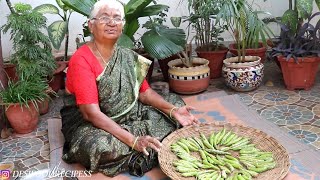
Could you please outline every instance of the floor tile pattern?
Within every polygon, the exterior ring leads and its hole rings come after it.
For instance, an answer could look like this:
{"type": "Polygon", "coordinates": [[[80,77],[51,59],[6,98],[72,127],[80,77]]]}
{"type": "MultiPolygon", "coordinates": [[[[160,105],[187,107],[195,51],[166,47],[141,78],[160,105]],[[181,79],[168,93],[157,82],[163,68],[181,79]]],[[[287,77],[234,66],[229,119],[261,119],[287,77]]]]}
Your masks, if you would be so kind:
{"type": "Polygon", "coordinates": [[[53,98],[50,106],[49,113],[41,116],[36,130],[30,133],[26,134],[14,134],[10,137],[6,139],[1,139],[0,144],[0,155],[2,155],[2,162],[14,162],[14,167],[16,171],[27,171],[25,170],[34,171],[49,168],[50,155],[50,151],[48,138],[47,133],[47,119],[53,117],[59,117],[59,111],[62,106],[62,100],[59,96],[58,98],[53,98]]]}

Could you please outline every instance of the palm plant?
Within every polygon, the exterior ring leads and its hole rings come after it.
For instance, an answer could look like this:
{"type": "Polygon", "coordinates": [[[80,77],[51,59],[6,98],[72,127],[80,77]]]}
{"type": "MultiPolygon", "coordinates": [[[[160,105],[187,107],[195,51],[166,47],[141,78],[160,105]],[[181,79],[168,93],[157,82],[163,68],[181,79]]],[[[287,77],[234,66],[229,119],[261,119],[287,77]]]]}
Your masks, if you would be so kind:
{"type": "Polygon", "coordinates": [[[259,15],[264,14],[270,15],[270,13],[263,11],[257,11],[253,9],[252,5],[245,0],[223,0],[221,7],[217,16],[217,20],[219,21],[221,20],[225,22],[233,38],[236,43],[238,54],[239,62],[243,62],[245,58],[245,48],[257,48],[261,40],[263,44],[267,44],[267,39],[273,34],[269,27],[259,18],[259,15]]]}
{"type": "MultiPolygon", "coordinates": [[[[148,17],[160,14],[163,10],[168,8],[168,6],[160,4],[156,4],[150,5],[155,0],[131,0],[126,4],[124,5],[125,9],[125,24],[122,36],[119,39],[117,44],[128,47],[133,48],[133,42],[135,41],[134,36],[140,26],[138,18],[143,17],[148,17]]],[[[178,29],[166,29],[162,30],[154,29],[150,29],[145,36],[150,38],[149,44],[142,44],[145,49],[150,56],[157,59],[163,59],[169,57],[174,54],[178,53],[184,49],[182,47],[174,43],[180,40],[179,38],[183,37],[182,31],[178,29]],[[178,36],[172,36],[172,34],[176,35],[178,36]],[[174,41],[171,40],[174,39],[174,41]]],[[[94,4],[98,0],[89,0],[85,1],[77,0],[62,0],[64,4],[72,9],[77,12],[88,17],[90,13],[90,9],[94,4]]]]}
{"type": "Polygon", "coordinates": [[[65,39],[64,61],[66,61],[68,56],[69,33],[69,23],[70,17],[73,11],[60,0],[56,0],[58,7],[52,4],[43,4],[38,6],[34,8],[34,11],[36,11],[43,14],[55,14],[60,16],[62,20],[58,20],[49,25],[47,31],[48,29],[48,34],[51,42],[54,48],[58,50],[60,49],[62,41],[65,39]],[[60,14],[59,8],[62,9],[63,13],[64,14],[60,14]]]}
{"type": "Polygon", "coordinates": [[[218,50],[222,46],[221,43],[224,40],[221,35],[225,30],[226,26],[217,21],[216,16],[219,12],[223,0],[188,0],[188,7],[190,14],[185,21],[189,21],[190,25],[194,28],[196,32],[195,39],[196,46],[201,48],[206,51],[214,51],[218,50]]]}
{"type": "Polygon", "coordinates": [[[154,18],[149,17],[149,20],[142,26],[148,30],[144,33],[141,38],[142,45],[143,45],[146,52],[153,55],[157,54],[157,56],[152,58],[162,59],[167,58],[166,56],[167,52],[171,47],[175,47],[178,45],[177,49],[181,50],[177,53],[183,51],[183,48],[186,44],[186,37],[185,33],[182,29],[176,28],[170,28],[167,26],[163,24],[166,20],[165,16],[168,16],[164,13],[160,13],[158,16],[152,17],[154,18]]]}

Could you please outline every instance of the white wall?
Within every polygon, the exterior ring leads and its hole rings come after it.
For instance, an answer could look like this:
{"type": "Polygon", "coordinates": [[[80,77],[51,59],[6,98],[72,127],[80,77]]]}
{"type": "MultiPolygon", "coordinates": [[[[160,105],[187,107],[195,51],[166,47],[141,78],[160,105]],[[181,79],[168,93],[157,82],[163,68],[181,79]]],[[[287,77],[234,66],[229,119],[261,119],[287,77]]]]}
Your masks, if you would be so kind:
{"type": "MultiPolygon", "coordinates": [[[[281,16],[288,6],[288,1],[270,0],[263,2],[263,0],[255,0],[256,7],[269,12],[275,16],[281,16]]],[[[87,19],[81,15],[77,13],[72,13],[70,20],[70,35],[69,46],[70,52],[74,51],[76,47],[75,40],[77,34],[82,34],[82,24],[87,19]]],[[[168,14],[169,17],[174,16],[188,16],[188,10],[186,4],[188,0],[158,0],[158,3],[169,5],[170,7],[168,14]]],[[[2,39],[3,57],[7,59],[12,53],[12,45],[9,34],[2,34],[2,39]]],[[[6,16],[10,13],[5,0],[1,0],[0,3],[0,26],[6,23],[6,16]]],[[[56,4],[55,0],[40,0],[42,1],[36,0],[11,0],[12,4],[19,2],[29,3],[34,7],[44,3],[49,3],[56,4]]],[[[48,24],[50,24],[54,21],[60,19],[60,17],[56,15],[45,15],[48,19],[48,24]]],[[[225,33],[223,35],[227,41],[231,40],[229,34],[225,33]]],[[[272,28],[275,32],[276,35],[279,31],[277,27],[273,25],[272,28]]],[[[181,24],[181,28],[186,29],[187,23],[181,24]]],[[[138,34],[142,34],[144,31],[144,29],[139,29],[138,34]]],[[[63,43],[59,52],[63,52],[63,47],[64,49],[63,43]]],[[[167,20],[167,24],[171,25],[169,18],[167,20]]],[[[142,24],[146,19],[141,19],[142,24]]],[[[123,0],[126,4],[129,0],[123,0]]],[[[57,50],[54,50],[54,54],[58,52],[57,50]]]]}

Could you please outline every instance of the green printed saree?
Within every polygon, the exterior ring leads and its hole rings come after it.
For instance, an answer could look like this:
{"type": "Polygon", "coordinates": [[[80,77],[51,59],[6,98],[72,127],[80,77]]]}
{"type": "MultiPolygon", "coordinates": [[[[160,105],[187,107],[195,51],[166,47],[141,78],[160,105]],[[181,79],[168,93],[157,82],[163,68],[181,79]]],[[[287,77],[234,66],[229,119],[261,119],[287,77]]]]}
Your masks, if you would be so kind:
{"type": "MultiPolygon", "coordinates": [[[[149,135],[155,137],[159,137],[161,140],[173,131],[179,127],[178,123],[172,120],[166,115],[154,108],[143,104],[138,100],[139,90],[141,84],[145,77],[151,62],[143,57],[130,50],[117,47],[112,58],[110,59],[109,63],[97,80],[99,96],[99,104],[101,111],[117,123],[122,127],[136,136],[140,136],[149,135]]],[[[95,127],[89,122],[84,120],[81,113],[76,105],[74,95],[67,95],[64,99],[65,105],[61,110],[62,122],[62,129],[65,139],[62,158],[69,163],[73,163],[78,162],[85,166],[86,168],[95,172],[101,172],[108,176],[114,176],[122,172],[127,171],[132,175],[141,176],[146,172],[158,164],[156,152],[151,149],[147,149],[150,155],[146,156],[132,149],[104,130],[95,127]]],[[[178,106],[182,106],[185,104],[180,97],[174,94],[169,93],[162,96],[168,101],[178,106]]]]}

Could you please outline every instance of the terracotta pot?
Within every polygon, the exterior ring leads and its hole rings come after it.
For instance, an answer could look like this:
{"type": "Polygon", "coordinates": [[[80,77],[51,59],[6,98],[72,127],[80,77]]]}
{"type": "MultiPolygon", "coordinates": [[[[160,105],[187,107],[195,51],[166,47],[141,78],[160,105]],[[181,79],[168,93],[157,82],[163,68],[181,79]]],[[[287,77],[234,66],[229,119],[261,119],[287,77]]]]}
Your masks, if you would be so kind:
{"type": "Polygon", "coordinates": [[[18,80],[18,76],[16,70],[16,65],[11,63],[5,63],[4,66],[5,71],[8,76],[8,79],[14,82],[17,82],[18,80]]]}
{"type": "Polygon", "coordinates": [[[47,98],[42,101],[38,102],[37,103],[39,110],[39,114],[42,115],[47,114],[49,110],[49,101],[47,98]]]}
{"type": "Polygon", "coordinates": [[[245,58],[245,62],[238,63],[238,57],[234,57],[228,58],[223,61],[224,65],[222,69],[225,80],[226,85],[235,90],[238,91],[242,92],[249,91],[253,90],[259,87],[262,81],[264,74],[263,69],[264,71],[264,66],[260,61],[260,57],[256,56],[246,56],[245,58]]]}
{"type": "MultiPolygon", "coordinates": [[[[255,49],[246,49],[245,51],[245,55],[248,56],[259,56],[261,59],[261,63],[264,63],[266,58],[266,54],[267,48],[261,43],[259,43],[259,48],[255,49]]],[[[238,56],[237,48],[235,43],[233,43],[229,45],[229,50],[233,55],[238,56]]]]}
{"type": "Polygon", "coordinates": [[[28,105],[29,107],[23,106],[25,105],[20,106],[20,104],[16,103],[9,106],[5,112],[7,118],[16,133],[23,134],[29,133],[36,129],[39,117],[39,113],[36,109],[34,105],[30,102],[28,105]]]}
{"type": "Polygon", "coordinates": [[[288,90],[301,89],[310,90],[311,88],[314,84],[319,65],[320,59],[319,57],[310,57],[298,58],[298,63],[295,62],[293,58],[289,59],[289,61],[286,60],[286,57],[282,56],[277,56],[279,63],[280,61],[284,82],[288,90]]]}
{"type": "Polygon", "coordinates": [[[197,48],[196,51],[198,57],[203,58],[209,60],[210,76],[211,79],[221,77],[222,73],[223,60],[225,59],[228,51],[228,49],[226,48],[216,51],[202,51],[201,48],[197,48]]]}
{"type": "Polygon", "coordinates": [[[52,79],[49,80],[49,85],[52,89],[53,91],[57,92],[62,88],[64,87],[65,79],[65,73],[63,71],[67,68],[68,62],[64,61],[56,61],[58,67],[55,71],[53,75],[52,79]]]}
{"type": "Polygon", "coordinates": [[[210,77],[210,68],[208,67],[209,61],[205,59],[201,58],[195,58],[194,57],[193,62],[195,66],[193,67],[184,67],[180,59],[173,60],[168,63],[169,69],[169,83],[170,89],[178,93],[183,94],[193,94],[201,92],[207,89],[209,85],[210,77]]]}

